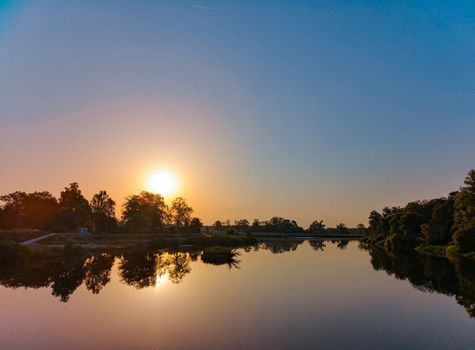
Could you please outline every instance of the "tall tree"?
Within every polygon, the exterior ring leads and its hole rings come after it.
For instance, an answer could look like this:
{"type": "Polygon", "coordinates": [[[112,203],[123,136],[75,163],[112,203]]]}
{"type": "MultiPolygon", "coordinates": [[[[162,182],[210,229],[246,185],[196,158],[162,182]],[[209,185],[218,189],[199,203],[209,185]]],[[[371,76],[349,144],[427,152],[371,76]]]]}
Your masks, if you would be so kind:
{"type": "Polygon", "coordinates": [[[465,186],[461,187],[457,195],[455,203],[453,234],[453,239],[458,250],[463,253],[468,252],[475,252],[475,170],[472,169],[466,177],[464,182],[465,186]]]}
{"type": "Polygon", "coordinates": [[[115,203],[106,191],[101,191],[94,195],[91,201],[91,210],[92,218],[93,232],[109,232],[114,230],[116,226],[115,209],[115,203]]]}
{"type": "Polygon", "coordinates": [[[341,223],[337,225],[335,229],[335,233],[338,235],[346,235],[350,233],[350,232],[344,223],[341,223]]]}
{"type": "Polygon", "coordinates": [[[122,215],[122,219],[127,229],[132,232],[143,233],[159,232],[163,231],[167,220],[167,214],[168,208],[162,196],[158,194],[143,191],[138,195],[133,195],[126,198],[122,215]]]}
{"type": "Polygon", "coordinates": [[[171,215],[173,223],[177,228],[189,226],[191,219],[191,214],[193,213],[193,209],[186,202],[182,197],[178,197],[174,199],[171,205],[171,215]]]}
{"type": "Polygon", "coordinates": [[[91,211],[89,203],[80,190],[77,182],[73,182],[61,192],[59,201],[60,215],[60,221],[64,229],[69,229],[67,230],[75,229],[81,226],[85,226],[89,223],[91,211]]]}

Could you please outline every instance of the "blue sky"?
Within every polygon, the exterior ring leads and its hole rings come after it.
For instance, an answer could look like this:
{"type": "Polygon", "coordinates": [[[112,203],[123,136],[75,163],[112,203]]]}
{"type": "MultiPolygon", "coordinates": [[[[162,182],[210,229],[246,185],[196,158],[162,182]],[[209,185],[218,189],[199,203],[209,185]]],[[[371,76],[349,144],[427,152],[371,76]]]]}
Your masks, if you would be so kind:
{"type": "Polygon", "coordinates": [[[307,224],[314,218],[321,218],[332,224],[365,222],[370,209],[443,195],[458,187],[467,171],[475,166],[475,4],[471,1],[153,1],[43,1],[0,1],[0,157],[9,170],[0,183],[0,193],[23,188],[45,188],[57,193],[68,181],[79,181],[90,195],[103,186],[120,198],[139,187],[132,171],[160,163],[179,170],[189,185],[182,194],[194,202],[199,214],[207,220],[222,218],[288,216],[307,224]],[[92,174],[88,167],[110,169],[92,174]]]}

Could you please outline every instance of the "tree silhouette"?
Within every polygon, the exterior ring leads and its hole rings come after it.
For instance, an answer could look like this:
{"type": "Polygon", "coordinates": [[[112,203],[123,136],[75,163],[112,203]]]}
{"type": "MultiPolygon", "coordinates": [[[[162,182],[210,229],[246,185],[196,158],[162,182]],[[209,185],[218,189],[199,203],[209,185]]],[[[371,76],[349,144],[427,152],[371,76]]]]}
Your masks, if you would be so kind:
{"type": "Polygon", "coordinates": [[[162,196],[158,194],[154,194],[149,192],[141,192],[141,195],[133,195],[126,198],[122,215],[122,219],[125,225],[126,229],[130,232],[142,233],[161,232],[164,230],[167,219],[167,207],[162,196]]]}
{"type": "Polygon", "coordinates": [[[115,207],[115,203],[106,191],[101,191],[94,195],[91,201],[92,224],[93,228],[93,232],[108,232],[112,231],[116,228],[115,207]]]}
{"type": "Polygon", "coordinates": [[[60,196],[59,203],[60,212],[59,215],[59,219],[61,226],[65,229],[70,230],[75,229],[81,226],[87,226],[90,218],[91,209],[87,200],[82,194],[78,184],[74,182],[69,185],[69,187],[65,187],[60,196]]]}
{"type": "Polygon", "coordinates": [[[326,232],[325,225],[323,221],[324,220],[317,221],[319,220],[314,220],[310,225],[308,229],[308,232],[318,235],[324,235],[326,232]]]}
{"type": "Polygon", "coordinates": [[[174,199],[171,205],[171,215],[173,223],[177,228],[184,227],[188,226],[190,223],[193,210],[186,202],[182,197],[178,197],[174,199]]]}
{"type": "Polygon", "coordinates": [[[0,197],[0,201],[5,202],[1,212],[3,227],[8,228],[32,228],[45,229],[53,227],[59,210],[58,203],[55,197],[46,191],[30,193],[21,192],[17,191],[0,197]]]}
{"type": "Polygon", "coordinates": [[[475,170],[471,170],[466,177],[464,182],[465,186],[460,188],[460,190],[457,195],[455,203],[454,222],[454,233],[453,238],[457,248],[461,252],[475,252],[475,170]]]}

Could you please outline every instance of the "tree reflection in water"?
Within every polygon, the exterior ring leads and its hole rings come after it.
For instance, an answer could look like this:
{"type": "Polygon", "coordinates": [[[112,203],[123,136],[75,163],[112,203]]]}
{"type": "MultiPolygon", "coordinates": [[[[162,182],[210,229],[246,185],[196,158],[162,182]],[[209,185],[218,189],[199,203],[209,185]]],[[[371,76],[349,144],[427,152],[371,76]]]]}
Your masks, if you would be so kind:
{"type": "Polygon", "coordinates": [[[85,272],[84,281],[86,288],[92,292],[92,293],[97,294],[110,282],[111,276],[111,270],[115,259],[114,255],[106,253],[102,253],[91,257],[87,259],[84,263],[85,272]]]}
{"type": "Polygon", "coordinates": [[[299,240],[291,239],[274,239],[270,240],[266,240],[259,246],[263,249],[265,249],[270,251],[274,254],[280,254],[286,252],[295,251],[299,245],[303,243],[306,240],[302,239],[297,239],[299,240]]]}
{"type": "MultiPolygon", "coordinates": [[[[111,270],[116,260],[120,280],[124,283],[139,289],[156,285],[157,281],[166,277],[174,284],[180,283],[191,271],[191,262],[200,258],[203,263],[214,265],[226,265],[230,268],[239,268],[239,251],[233,248],[197,248],[184,251],[172,250],[151,251],[146,249],[134,249],[120,253],[102,252],[91,255],[66,256],[59,250],[31,249],[13,246],[8,248],[7,253],[0,256],[0,285],[10,288],[26,287],[31,288],[51,287],[53,295],[63,302],[67,302],[79,286],[83,285],[94,294],[98,294],[111,280],[111,270]]],[[[464,307],[471,316],[475,318],[475,262],[464,258],[455,258],[451,260],[420,255],[415,253],[395,254],[360,243],[359,248],[370,253],[372,267],[376,270],[381,270],[398,279],[409,281],[416,288],[425,292],[435,292],[455,297],[458,303],[464,307]]],[[[263,249],[278,254],[294,251],[305,240],[287,239],[272,239],[241,249],[247,252],[263,249]]],[[[329,241],[309,240],[309,245],[317,252],[323,252],[329,241]]],[[[340,249],[346,249],[349,240],[339,240],[330,242],[340,249]]]]}
{"type": "Polygon", "coordinates": [[[371,259],[371,264],[375,270],[381,270],[398,279],[409,281],[415,288],[424,292],[435,292],[451,296],[455,296],[456,301],[463,306],[471,317],[475,317],[475,262],[465,258],[454,258],[451,260],[444,258],[437,258],[415,254],[389,254],[385,250],[374,247],[368,248],[371,259]]]}
{"type": "Polygon", "coordinates": [[[118,268],[121,281],[138,289],[154,285],[156,280],[157,264],[157,254],[147,252],[135,251],[128,253],[124,253],[119,263],[118,268]]]}
{"type": "Polygon", "coordinates": [[[316,251],[321,251],[323,252],[326,246],[326,245],[325,241],[319,240],[309,240],[309,243],[312,248],[316,251]]]}

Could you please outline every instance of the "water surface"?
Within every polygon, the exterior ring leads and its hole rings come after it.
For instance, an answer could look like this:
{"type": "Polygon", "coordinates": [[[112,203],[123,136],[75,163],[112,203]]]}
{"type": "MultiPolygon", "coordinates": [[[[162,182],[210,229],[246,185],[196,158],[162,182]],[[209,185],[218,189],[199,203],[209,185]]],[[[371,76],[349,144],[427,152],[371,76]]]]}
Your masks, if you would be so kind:
{"type": "Polygon", "coordinates": [[[64,271],[61,276],[47,276],[41,288],[25,288],[21,285],[42,285],[26,276],[19,278],[3,277],[0,289],[0,343],[2,349],[48,349],[57,348],[80,349],[317,349],[472,349],[475,342],[475,320],[469,316],[474,299],[472,265],[446,270],[445,262],[434,262],[406,260],[407,266],[393,272],[394,261],[390,258],[358,249],[358,242],[339,243],[307,241],[281,244],[274,242],[249,251],[239,250],[240,254],[232,264],[215,265],[202,262],[199,253],[172,252],[158,254],[132,253],[121,258],[112,256],[86,261],[82,268],[64,271]],[[426,265],[440,269],[445,278],[433,277],[426,265]],[[463,269],[469,271],[460,278],[463,269]],[[418,271],[410,272],[413,265],[418,271]]]}

